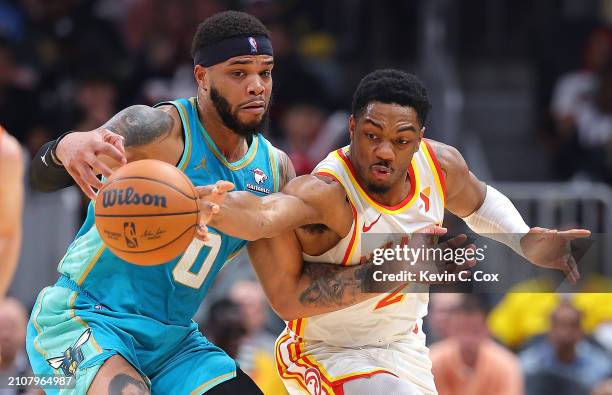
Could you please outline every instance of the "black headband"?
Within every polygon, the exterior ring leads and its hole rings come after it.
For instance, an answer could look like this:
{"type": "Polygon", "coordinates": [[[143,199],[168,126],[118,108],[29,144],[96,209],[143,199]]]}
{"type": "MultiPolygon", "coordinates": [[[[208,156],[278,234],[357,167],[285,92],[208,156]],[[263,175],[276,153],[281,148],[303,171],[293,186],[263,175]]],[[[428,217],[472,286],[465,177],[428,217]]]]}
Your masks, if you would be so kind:
{"type": "Polygon", "coordinates": [[[194,55],[194,65],[201,65],[207,67],[220,63],[232,57],[248,55],[268,55],[273,56],[273,49],[270,40],[264,36],[240,36],[226,39],[211,45],[198,49],[194,55]]]}

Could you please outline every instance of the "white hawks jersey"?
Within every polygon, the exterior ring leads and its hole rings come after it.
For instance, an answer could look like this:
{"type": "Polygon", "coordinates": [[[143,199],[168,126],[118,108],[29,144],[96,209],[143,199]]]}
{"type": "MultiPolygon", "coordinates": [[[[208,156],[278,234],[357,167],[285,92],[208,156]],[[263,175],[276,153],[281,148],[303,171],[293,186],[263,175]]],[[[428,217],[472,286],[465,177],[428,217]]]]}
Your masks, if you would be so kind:
{"type": "MultiPolygon", "coordinates": [[[[414,155],[408,172],[411,188],[407,196],[398,204],[392,207],[378,203],[370,196],[356,178],[354,169],[348,157],[349,148],[345,147],[329,154],[315,169],[312,173],[328,175],[334,178],[344,187],[353,210],[354,220],[350,232],[331,249],[319,256],[304,255],[304,261],[336,263],[340,265],[355,265],[366,260],[375,248],[382,247],[385,241],[398,240],[398,236],[407,235],[432,224],[442,225],[445,203],[445,180],[434,153],[428,141],[422,138],[419,150],[414,155]],[[389,239],[382,239],[384,233],[389,239]],[[381,244],[376,245],[379,239],[381,244]]],[[[387,344],[395,340],[411,338],[424,345],[425,336],[422,330],[422,319],[427,314],[428,288],[425,284],[412,284],[391,294],[382,294],[360,303],[337,311],[288,322],[288,326],[297,336],[305,341],[321,341],[338,347],[354,347],[387,344]]]]}

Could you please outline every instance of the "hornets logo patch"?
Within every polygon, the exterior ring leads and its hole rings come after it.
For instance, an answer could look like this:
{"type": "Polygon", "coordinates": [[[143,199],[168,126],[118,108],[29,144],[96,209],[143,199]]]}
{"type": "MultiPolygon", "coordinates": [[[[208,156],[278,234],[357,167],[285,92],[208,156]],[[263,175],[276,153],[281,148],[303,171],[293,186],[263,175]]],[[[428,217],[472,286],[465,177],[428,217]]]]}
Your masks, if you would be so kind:
{"type": "Polygon", "coordinates": [[[264,171],[259,168],[251,169],[255,183],[247,183],[246,185],[247,189],[266,194],[270,194],[270,189],[265,187],[265,183],[268,179],[268,175],[264,171]]]}
{"type": "Polygon", "coordinates": [[[47,361],[54,369],[59,370],[66,376],[75,376],[76,371],[81,362],[83,361],[84,357],[81,347],[89,340],[91,333],[91,328],[89,328],[84,332],[83,332],[72,346],[65,350],[62,356],[47,359],[47,361]]]}

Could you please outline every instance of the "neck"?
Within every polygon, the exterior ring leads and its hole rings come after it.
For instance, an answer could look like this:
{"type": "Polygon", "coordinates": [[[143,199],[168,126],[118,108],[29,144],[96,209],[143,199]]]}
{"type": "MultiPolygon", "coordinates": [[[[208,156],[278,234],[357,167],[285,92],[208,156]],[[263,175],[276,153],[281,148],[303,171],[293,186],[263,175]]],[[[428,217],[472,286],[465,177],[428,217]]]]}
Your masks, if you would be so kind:
{"type": "Polygon", "coordinates": [[[563,348],[559,348],[555,350],[555,352],[557,357],[560,362],[568,364],[574,362],[576,358],[576,347],[567,347],[563,348]]]}
{"type": "Polygon", "coordinates": [[[245,138],[237,134],[232,130],[227,127],[220,117],[213,104],[210,100],[205,99],[198,93],[197,107],[199,119],[207,132],[219,150],[229,162],[233,162],[243,157],[246,153],[248,149],[248,145],[245,138]]]}
{"type": "Polygon", "coordinates": [[[472,369],[476,367],[477,361],[478,360],[479,348],[475,349],[477,350],[465,350],[461,349],[460,351],[461,359],[464,365],[467,367],[472,369]]]}

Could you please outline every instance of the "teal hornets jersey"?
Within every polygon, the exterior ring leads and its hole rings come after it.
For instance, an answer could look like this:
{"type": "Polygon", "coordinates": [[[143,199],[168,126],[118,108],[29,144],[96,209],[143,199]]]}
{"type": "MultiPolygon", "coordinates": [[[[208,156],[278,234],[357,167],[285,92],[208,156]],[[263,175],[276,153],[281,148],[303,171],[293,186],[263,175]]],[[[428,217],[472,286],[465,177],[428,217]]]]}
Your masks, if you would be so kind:
{"type": "MultiPolygon", "coordinates": [[[[117,257],[104,245],[94,224],[94,207],[90,203],[86,220],[58,266],[58,271],[71,280],[84,292],[100,303],[96,308],[141,315],[169,324],[188,325],[221,268],[245,245],[246,241],[228,236],[209,226],[210,241],[205,244],[195,238],[183,254],[170,262],[156,266],[139,266],[131,264],[117,257]]],[[[247,152],[239,161],[231,163],[226,160],[200,122],[197,111],[195,98],[177,100],[160,104],[173,104],[181,116],[185,144],[185,148],[178,167],[188,176],[195,186],[210,185],[221,179],[233,182],[238,190],[249,191],[260,196],[278,191],[279,185],[278,157],[275,148],[260,134],[254,136],[247,152]]]]}

